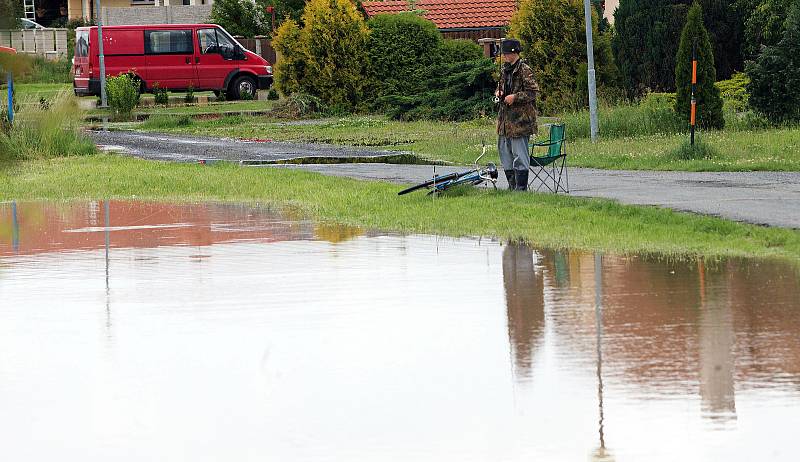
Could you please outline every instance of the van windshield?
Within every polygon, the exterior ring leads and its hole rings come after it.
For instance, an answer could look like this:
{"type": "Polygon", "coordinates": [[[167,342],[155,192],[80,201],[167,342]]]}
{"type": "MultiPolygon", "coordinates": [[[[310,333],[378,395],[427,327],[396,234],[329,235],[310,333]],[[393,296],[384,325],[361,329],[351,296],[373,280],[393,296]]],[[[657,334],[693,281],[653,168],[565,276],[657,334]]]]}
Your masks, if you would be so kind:
{"type": "Polygon", "coordinates": [[[76,36],[74,56],[77,57],[87,57],[89,52],[89,30],[76,30],[76,36]]]}

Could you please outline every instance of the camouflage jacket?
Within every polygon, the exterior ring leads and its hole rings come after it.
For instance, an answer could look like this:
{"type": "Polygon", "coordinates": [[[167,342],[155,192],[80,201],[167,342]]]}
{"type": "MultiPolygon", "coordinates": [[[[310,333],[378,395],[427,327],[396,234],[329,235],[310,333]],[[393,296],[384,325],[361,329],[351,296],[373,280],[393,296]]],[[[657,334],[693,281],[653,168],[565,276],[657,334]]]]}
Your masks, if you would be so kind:
{"type": "Polygon", "coordinates": [[[497,90],[501,91],[497,124],[497,134],[512,138],[533,135],[537,133],[537,112],[535,102],[539,87],[534,78],[533,71],[526,62],[520,59],[514,65],[504,64],[497,90]],[[509,94],[515,94],[514,103],[509,106],[502,100],[509,94]],[[506,92],[502,92],[505,87],[506,92]]]}

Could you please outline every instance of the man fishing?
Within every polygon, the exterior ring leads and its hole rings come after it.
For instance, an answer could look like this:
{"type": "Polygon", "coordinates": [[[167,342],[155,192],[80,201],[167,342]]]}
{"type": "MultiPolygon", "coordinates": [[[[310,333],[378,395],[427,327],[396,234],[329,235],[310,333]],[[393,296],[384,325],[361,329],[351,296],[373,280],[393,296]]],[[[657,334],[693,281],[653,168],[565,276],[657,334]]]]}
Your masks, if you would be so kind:
{"type": "Polygon", "coordinates": [[[509,190],[525,191],[528,187],[528,177],[530,162],[528,146],[530,138],[537,133],[537,110],[535,104],[535,99],[539,89],[531,68],[520,56],[521,46],[518,39],[504,39],[501,45],[503,63],[497,90],[495,94],[499,107],[497,126],[499,155],[509,186],[509,190]]]}

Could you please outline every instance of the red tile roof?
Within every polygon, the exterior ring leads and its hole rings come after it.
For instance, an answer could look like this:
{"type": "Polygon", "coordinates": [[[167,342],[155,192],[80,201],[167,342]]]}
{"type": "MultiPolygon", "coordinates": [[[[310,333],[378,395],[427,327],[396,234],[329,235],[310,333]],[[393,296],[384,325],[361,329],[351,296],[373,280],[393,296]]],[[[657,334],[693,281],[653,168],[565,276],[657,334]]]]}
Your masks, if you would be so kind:
{"type": "MultiPolygon", "coordinates": [[[[501,27],[508,25],[510,19],[516,8],[516,0],[418,0],[414,8],[425,11],[423,16],[433,22],[440,29],[471,28],[501,27]]],[[[409,3],[405,0],[388,0],[384,1],[367,1],[363,2],[364,9],[370,17],[384,13],[398,13],[409,10],[409,3]]]]}

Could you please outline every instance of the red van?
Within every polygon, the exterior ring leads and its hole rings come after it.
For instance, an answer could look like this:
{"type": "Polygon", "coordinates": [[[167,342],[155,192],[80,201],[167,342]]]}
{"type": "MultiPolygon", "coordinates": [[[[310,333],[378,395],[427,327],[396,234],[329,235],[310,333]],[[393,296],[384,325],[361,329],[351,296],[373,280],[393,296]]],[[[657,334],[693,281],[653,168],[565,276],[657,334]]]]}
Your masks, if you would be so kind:
{"type": "MultiPolygon", "coordinates": [[[[131,71],[140,79],[142,92],[151,91],[156,82],[160,88],[176,91],[192,88],[197,91],[212,90],[216,92],[224,92],[229,99],[239,99],[245,91],[254,97],[257,89],[269,88],[272,82],[272,66],[267,60],[245,49],[220,26],[212,24],[170,24],[158,25],[106,26],[102,28],[106,76],[114,76],[131,71]]],[[[81,27],[76,29],[75,51],[73,60],[74,90],[77,95],[100,95],[100,90],[97,27],[81,27]]]]}

